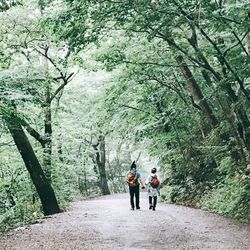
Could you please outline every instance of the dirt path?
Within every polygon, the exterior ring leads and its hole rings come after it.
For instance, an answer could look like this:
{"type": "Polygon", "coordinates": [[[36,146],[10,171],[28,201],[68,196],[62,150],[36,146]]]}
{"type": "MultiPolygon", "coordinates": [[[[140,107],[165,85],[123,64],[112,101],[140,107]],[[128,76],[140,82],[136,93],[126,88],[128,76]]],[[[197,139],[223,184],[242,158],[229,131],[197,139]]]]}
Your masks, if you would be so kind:
{"type": "Polygon", "coordinates": [[[128,194],[116,195],[108,196],[86,201],[77,202],[73,203],[69,211],[64,213],[58,214],[46,219],[42,220],[42,223],[36,224],[0,235],[0,249],[37,250],[41,249],[52,250],[77,249],[81,250],[86,249],[104,250],[133,249],[211,249],[217,250],[220,249],[250,249],[250,226],[240,224],[224,218],[199,210],[173,205],[159,204],[156,211],[148,210],[147,201],[145,193],[141,193],[141,210],[129,211],[128,194]]]}

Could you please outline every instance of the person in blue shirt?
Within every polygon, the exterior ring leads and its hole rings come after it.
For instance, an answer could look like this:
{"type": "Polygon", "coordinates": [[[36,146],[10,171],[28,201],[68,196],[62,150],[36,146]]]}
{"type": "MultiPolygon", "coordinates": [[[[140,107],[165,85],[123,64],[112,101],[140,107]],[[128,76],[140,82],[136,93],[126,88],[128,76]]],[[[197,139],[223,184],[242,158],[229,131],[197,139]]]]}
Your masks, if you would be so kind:
{"type": "Polygon", "coordinates": [[[140,183],[142,185],[142,189],[144,189],[145,188],[141,179],[141,174],[140,172],[136,170],[136,165],[134,160],[130,168],[130,169],[127,173],[126,177],[126,181],[129,187],[130,199],[131,210],[134,210],[136,206],[136,209],[140,209],[139,192],[140,183]],[[134,196],[135,198],[135,203],[134,200],[134,196]]]}

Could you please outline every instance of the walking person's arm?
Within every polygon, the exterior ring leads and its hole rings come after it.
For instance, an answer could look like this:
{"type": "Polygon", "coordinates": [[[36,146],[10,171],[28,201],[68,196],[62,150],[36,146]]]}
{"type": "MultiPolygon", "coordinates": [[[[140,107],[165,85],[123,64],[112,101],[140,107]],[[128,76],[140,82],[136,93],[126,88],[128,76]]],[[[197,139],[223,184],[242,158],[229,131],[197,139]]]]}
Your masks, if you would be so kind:
{"type": "Polygon", "coordinates": [[[145,185],[148,192],[150,191],[150,185],[151,179],[152,177],[150,175],[146,178],[145,185]]]}
{"type": "Polygon", "coordinates": [[[138,181],[140,184],[143,190],[144,189],[145,189],[144,183],[143,182],[141,178],[141,174],[139,172],[138,175],[138,181]]]}
{"type": "Polygon", "coordinates": [[[130,171],[126,172],[124,180],[127,185],[128,183],[128,176],[129,172],[130,171]]]}
{"type": "Polygon", "coordinates": [[[157,188],[157,192],[160,197],[160,184],[157,188]]]}

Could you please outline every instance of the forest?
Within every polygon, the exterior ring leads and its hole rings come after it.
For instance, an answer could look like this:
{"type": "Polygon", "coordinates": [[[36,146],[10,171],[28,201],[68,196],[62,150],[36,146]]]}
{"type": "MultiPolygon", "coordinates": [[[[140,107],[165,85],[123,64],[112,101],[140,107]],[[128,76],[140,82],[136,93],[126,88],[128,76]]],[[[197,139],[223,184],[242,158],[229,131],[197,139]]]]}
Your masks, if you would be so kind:
{"type": "Polygon", "coordinates": [[[244,222],[250,223],[250,59],[250,5],[249,0],[15,0],[0,0],[0,232],[34,222],[39,218],[64,211],[71,201],[115,193],[127,192],[125,174],[133,160],[137,161],[144,178],[152,167],[157,168],[161,178],[161,201],[202,209],[244,222]]]}

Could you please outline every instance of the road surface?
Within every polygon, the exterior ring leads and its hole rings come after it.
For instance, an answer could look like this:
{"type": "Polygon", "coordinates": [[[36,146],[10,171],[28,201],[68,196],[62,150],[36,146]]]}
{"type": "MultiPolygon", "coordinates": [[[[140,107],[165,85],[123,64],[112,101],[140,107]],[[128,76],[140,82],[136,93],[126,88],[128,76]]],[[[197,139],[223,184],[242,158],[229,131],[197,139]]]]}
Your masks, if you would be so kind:
{"type": "Polygon", "coordinates": [[[168,249],[211,249],[216,250],[221,249],[225,250],[230,249],[234,250],[239,249],[250,249],[250,225],[241,224],[229,219],[213,214],[196,209],[179,206],[160,203],[154,211],[148,209],[146,193],[141,193],[141,210],[130,211],[128,194],[111,195],[72,203],[67,212],[54,215],[48,218],[43,219],[40,223],[17,229],[0,235],[0,250],[12,249],[21,250],[69,250],[73,249],[80,250],[102,250],[113,250],[168,249]]]}

